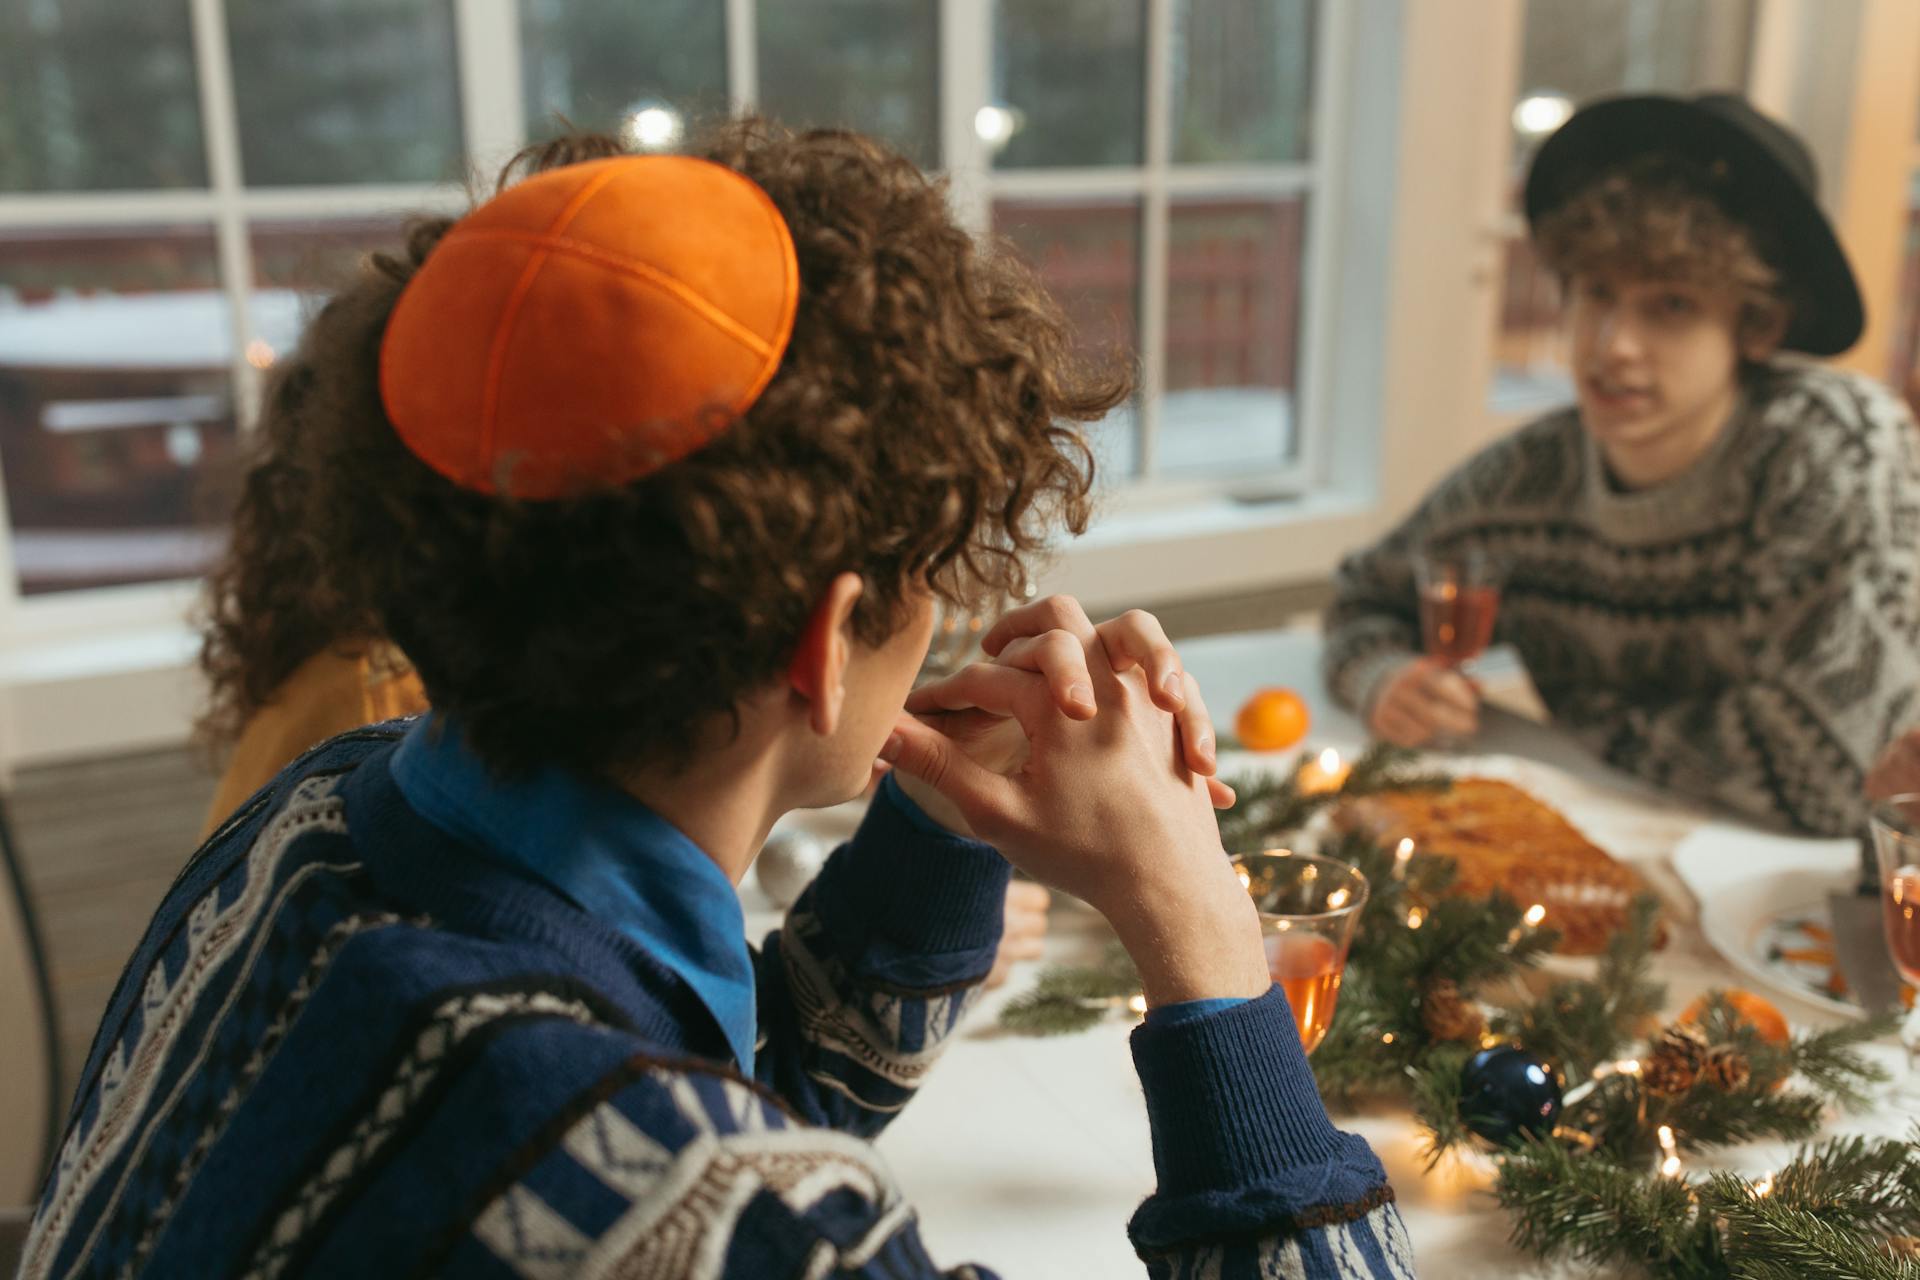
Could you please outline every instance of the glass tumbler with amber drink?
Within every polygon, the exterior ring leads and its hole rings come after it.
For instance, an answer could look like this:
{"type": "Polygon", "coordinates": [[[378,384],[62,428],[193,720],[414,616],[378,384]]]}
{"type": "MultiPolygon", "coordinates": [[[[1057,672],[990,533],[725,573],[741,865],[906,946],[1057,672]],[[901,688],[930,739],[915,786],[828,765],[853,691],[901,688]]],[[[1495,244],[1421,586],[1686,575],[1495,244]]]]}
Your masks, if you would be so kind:
{"type": "Polygon", "coordinates": [[[1425,549],[1416,554],[1414,565],[1419,596],[1424,652],[1448,666],[1457,668],[1480,656],[1491,642],[1500,603],[1500,585],[1491,557],[1476,547],[1425,549]]]}
{"type": "Polygon", "coordinates": [[[1324,1038],[1333,1020],[1351,941],[1370,888],[1364,875],[1344,862],[1314,854],[1275,851],[1238,857],[1233,861],[1258,910],[1270,976],[1284,989],[1305,1051],[1311,1054],[1324,1038]]]}

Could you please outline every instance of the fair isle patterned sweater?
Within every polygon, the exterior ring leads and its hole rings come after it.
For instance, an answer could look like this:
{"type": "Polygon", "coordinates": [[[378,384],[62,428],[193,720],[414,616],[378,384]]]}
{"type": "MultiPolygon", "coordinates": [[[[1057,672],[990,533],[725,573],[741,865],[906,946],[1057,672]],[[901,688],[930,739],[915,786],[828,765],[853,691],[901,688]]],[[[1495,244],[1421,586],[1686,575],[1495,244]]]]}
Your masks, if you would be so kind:
{"type": "Polygon", "coordinates": [[[1619,492],[1572,408],[1549,416],[1488,447],[1454,472],[1388,538],[1342,563],[1327,620],[1326,675],[1338,699],[1366,709],[1384,676],[1421,646],[1412,554],[1419,547],[1479,546],[1500,562],[1506,576],[1494,641],[1515,645],[1552,717],[1612,764],[1666,788],[1776,826],[1831,835],[1853,835],[1865,827],[1864,774],[1883,746],[1920,718],[1920,437],[1905,407],[1880,385],[1852,373],[1784,362],[1752,373],[1740,409],[1707,454],[1680,477],[1649,491],[1619,492]]]}
{"type": "MultiPolygon", "coordinates": [[[[961,1017],[996,948],[1008,868],[991,848],[923,831],[895,806],[880,802],[756,956],[759,1029],[755,1080],[733,1073],[721,1029],[687,985],[638,946],[539,884],[482,861],[409,808],[387,768],[398,732],[382,726],[334,738],[289,768],[221,827],[183,870],[131,960],[99,1031],[27,1244],[23,1277],[235,1277],[766,1278],[991,1276],[980,1267],[941,1272],[922,1249],[910,1207],[867,1140],[907,1103],[961,1017]]],[[[1411,1277],[1409,1246],[1379,1164],[1363,1141],[1333,1129],[1321,1108],[1278,989],[1253,1002],[1135,1033],[1134,1054],[1147,1097],[1160,1185],[1131,1222],[1132,1238],[1153,1277],[1411,1277]]]]}

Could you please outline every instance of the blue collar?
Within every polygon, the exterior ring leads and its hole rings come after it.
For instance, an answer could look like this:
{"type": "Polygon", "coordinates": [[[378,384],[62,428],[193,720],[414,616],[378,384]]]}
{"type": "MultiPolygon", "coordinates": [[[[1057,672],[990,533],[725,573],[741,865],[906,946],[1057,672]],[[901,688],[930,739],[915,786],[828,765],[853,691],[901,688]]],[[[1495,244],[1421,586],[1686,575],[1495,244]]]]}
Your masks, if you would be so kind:
{"type": "Polygon", "coordinates": [[[582,909],[626,935],[686,982],[716,1019],[743,1074],[753,1075],[756,1020],[754,971],[746,942],[743,912],[733,884],[712,859],[676,827],[615,787],[556,768],[544,768],[526,777],[502,780],[491,773],[448,718],[430,713],[409,730],[390,760],[393,779],[412,809],[448,835],[544,882],[582,909]]]}

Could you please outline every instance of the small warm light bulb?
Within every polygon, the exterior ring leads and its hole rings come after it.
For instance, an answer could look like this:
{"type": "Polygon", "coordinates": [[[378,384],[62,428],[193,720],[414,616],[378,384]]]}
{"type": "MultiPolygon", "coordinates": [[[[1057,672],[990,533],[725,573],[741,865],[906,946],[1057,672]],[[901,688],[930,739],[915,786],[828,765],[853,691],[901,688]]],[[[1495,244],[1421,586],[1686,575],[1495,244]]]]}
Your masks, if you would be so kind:
{"type": "Polygon", "coordinates": [[[1391,1032],[1387,1032],[1382,1035],[1381,1040],[1384,1045],[1392,1045],[1395,1041],[1395,1035],[1391,1032]]]}
{"type": "Polygon", "coordinates": [[[1641,1071],[1641,1063],[1636,1059],[1624,1059],[1614,1063],[1616,1071],[1620,1074],[1638,1077],[1641,1071]]]}
{"type": "Polygon", "coordinates": [[[1682,1167],[1682,1163],[1678,1155],[1666,1157],[1662,1162],[1661,1171],[1664,1176],[1671,1178],[1679,1177],[1682,1167]]]}
{"type": "Polygon", "coordinates": [[[1251,887],[1251,876],[1245,866],[1236,867],[1236,874],[1243,888],[1250,891],[1251,887]]]}
{"type": "Polygon", "coordinates": [[[276,358],[276,353],[273,347],[263,339],[255,338],[246,345],[244,353],[248,364],[257,369],[264,370],[272,366],[276,358]]]}
{"type": "Polygon", "coordinates": [[[1337,750],[1333,748],[1327,748],[1319,755],[1318,764],[1323,773],[1330,777],[1338,773],[1341,763],[1341,758],[1337,750]]]}
{"type": "Polygon", "coordinates": [[[1421,928],[1427,915],[1423,909],[1416,907],[1409,910],[1406,918],[1407,928],[1415,930],[1421,928]]]}
{"type": "Polygon", "coordinates": [[[1350,891],[1343,888],[1330,893],[1326,900],[1326,908],[1331,911],[1336,911],[1344,907],[1350,899],[1350,891]]]}
{"type": "Polygon", "coordinates": [[[1143,1015],[1147,1012],[1148,1006],[1147,1000],[1143,994],[1137,994],[1130,997],[1127,1002],[1128,1009],[1136,1015],[1143,1015]]]}
{"type": "Polygon", "coordinates": [[[1753,1186],[1753,1193],[1757,1199],[1768,1196],[1771,1192],[1774,1184],[1774,1173],[1770,1171],[1753,1186]]]}
{"type": "Polygon", "coordinates": [[[1547,914],[1546,909],[1543,904],[1536,903],[1526,911],[1523,918],[1528,927],[1538,927],[1547,914]]]}

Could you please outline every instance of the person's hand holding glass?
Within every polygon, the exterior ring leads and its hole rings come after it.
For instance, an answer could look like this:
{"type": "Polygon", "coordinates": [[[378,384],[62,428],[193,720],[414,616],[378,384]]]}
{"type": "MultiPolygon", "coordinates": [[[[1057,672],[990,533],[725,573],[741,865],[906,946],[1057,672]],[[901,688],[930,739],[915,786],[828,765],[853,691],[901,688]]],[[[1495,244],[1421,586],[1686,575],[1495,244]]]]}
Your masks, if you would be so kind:
{"type": "Polygon", "coordinates": [[[1475,547],[1442,549],[1422,548],[1413,557],[1424,651],[1383,676],[1366,709],[1366,722],[1373,736],[1404,747],[1443,745],[1471,737],[1478,729],[1479,692],[1463,669],[1483,652],[1491,640],[1499,606],[1500,590],[1491,558],[1475,547]]]}

